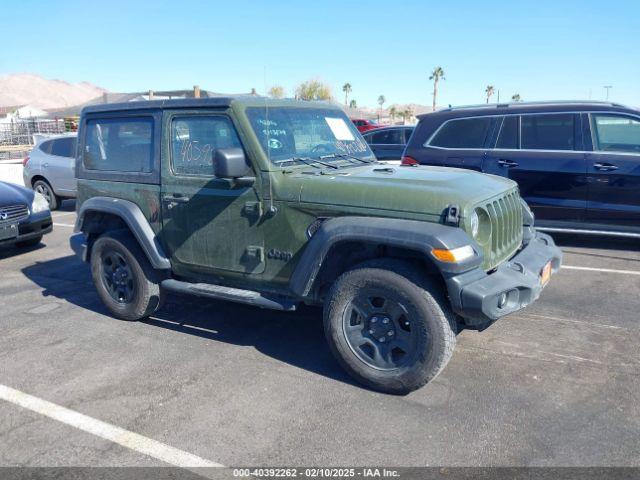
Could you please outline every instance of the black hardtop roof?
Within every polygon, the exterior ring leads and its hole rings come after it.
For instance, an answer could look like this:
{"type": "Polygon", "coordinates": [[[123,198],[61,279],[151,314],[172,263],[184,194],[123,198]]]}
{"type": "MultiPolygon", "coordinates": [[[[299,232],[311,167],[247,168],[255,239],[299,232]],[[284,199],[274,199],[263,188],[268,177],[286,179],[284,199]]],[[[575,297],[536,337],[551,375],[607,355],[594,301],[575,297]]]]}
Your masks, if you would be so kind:
{"type": "Polygon", "coordinates": [[[265,105],[269,107],[283,107],[290,106],[331,108],[340,109],[340,107],[327,102],[316,102],[288,99],[273,99],[264,97],[249,95],[240,95],[236,96],[225,96],[202,98],[168,99],[160,100],[150,100],[134,101],[119,103],[109,103],[97,104],[84,107],[82,111],[83,115],[89,113],[112,112],[142,110],[154,110],[188,108],[229,107],[232,103],[237,102],[247,106],[261,107],[265,105]]]}
{"type": "Polygon", "coordinates": [[[463,106],[451,107],[417,116],[420,119],[431,116],[443,116],[451,118],[470,116],[499,115],[509,114],[558,112],[569,111],[573,112],[590,111],[609,111],[633,113],[640,113],[632,108],[619,104],[611,102],[591,101],[549,101],[545,102],[521,102],[494,104],[486,104],[463,106]]]}

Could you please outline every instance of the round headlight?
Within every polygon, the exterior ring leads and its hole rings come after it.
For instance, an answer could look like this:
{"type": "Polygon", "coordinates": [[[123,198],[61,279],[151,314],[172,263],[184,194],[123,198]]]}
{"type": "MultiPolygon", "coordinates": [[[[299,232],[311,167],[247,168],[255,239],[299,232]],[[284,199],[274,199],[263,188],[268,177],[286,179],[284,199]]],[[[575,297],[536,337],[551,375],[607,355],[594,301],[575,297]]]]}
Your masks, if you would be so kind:
{"type": "Polygon", "coordinates": [[[474,210],[471,216],[471,231],[472,237],[476,238],[478,234],[479,230],[479,218],[477,213],[478,212],[474,210]]]}

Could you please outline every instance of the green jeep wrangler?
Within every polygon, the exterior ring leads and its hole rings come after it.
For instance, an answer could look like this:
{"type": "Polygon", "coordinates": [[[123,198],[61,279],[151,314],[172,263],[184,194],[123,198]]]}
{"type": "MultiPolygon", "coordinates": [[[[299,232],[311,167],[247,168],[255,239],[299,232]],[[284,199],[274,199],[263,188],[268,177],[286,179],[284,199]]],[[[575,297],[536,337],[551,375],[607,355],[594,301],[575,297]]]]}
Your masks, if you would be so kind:
{"type": "Polygon", "coordinates": [[[97,292],[113,316],[131,321],[147,317],[161,307],[165,292],[177,292],[249,304],[259,307],[293,312],[300,303],[323,306],[326,338],[339,363],[357,380],[376,390],[403,395],[424,385],[444,369],[454,349],[457,333],[464,328],[482,330],[498,318],[527,306],[537,298],[553,272],[560,268],[561,253],[549,236],[534,231],[533,216],[511,180],[464,170],[432,167],[399,167],[377,162],[367,144],[340,108],[329,104],[248,97],[216,98],[103,104],[85,108],[81,116],[77,162],[78,218],[71,248],[90,265],[97,292]]]}

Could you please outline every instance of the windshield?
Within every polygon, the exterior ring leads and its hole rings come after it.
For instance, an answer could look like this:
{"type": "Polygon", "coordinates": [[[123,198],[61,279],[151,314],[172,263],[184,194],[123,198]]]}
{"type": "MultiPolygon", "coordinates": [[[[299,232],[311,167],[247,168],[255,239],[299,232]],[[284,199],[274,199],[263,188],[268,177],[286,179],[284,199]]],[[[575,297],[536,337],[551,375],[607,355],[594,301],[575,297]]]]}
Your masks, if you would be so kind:
{"type": "Polygon", "coordinates": [[[276,165],[299,159],[321,160],[325,162],[336,162],[352,157],[363,160],[374,161],[375,157],[350,120],[339,110],[326,108],[274,107],[248,107],[246,112],[252,127],[261,144],[266,156],[276,165]]]}

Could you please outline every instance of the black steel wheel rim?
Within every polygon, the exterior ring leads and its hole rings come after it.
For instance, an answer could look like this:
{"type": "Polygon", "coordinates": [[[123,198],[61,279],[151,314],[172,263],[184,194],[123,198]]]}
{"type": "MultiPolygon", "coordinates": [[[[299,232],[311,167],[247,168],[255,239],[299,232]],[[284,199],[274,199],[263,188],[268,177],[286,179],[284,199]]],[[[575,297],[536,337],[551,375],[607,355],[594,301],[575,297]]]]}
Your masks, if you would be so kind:
{"type": "Polygon", "coordinates": [[[394,370],[409,364],[417,351],[418,337],[418,326],[413,324],[410,317],[409,310],[403,301],[386,292],[368,289],[357,294],[347,306],[343,315],[343,331],[349,347],[358,358],[367,365],[378,370],[394,370]]]}
{"type": "Polygon", "coordinates": [[[115,251],[103,252],[101,259],[101,277],[103,285],[112,298],[117,302],[123,304],[129,303],[133,300],[135,293],[135,285],[133,275],[130,267],[123,255],[115,251]]]}
{"type": "Polygon", "coordinates": [[[48,203],[51,204],[52,196],[51,190],[50,189],[47,185],[42,182],[38,182],[35,187],[35,191],[40,194],[44,196],[48,203]]]}

